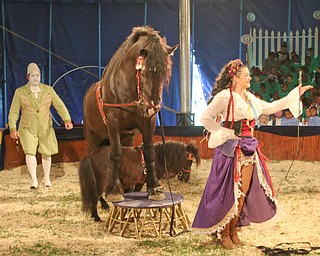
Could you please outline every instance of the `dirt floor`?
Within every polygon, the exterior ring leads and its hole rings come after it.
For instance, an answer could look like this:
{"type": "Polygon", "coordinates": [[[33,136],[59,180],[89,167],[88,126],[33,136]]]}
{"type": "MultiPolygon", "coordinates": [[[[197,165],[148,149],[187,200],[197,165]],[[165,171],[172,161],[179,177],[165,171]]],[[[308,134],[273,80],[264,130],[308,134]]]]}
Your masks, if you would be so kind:
{"type": "MultiPolygon", "coordinates": [[[[152,255],[275,255],[280,252],[284,253],[320,255],[320,231],[319,227],[320,213],[320,167],[318,162],[303,162],[295,161],[286,180],[285,178],[292,161],[269,162],[268,164],[276,192],[279,208],[277,216],[268,222],[261,224],[255,224],[241,229],[239,235],[246,244],[231,251],[224,251],[220,245],[211,235],[200,235],[193,232],[187,232],[171,238],[167,231],[163,234],[161,239],[145,237],[141,239],[121,237],[107,232],[105,223],[109,213],[99,208],[100,217],[104,220],[99,223],[92,221],[89,216],[82,213],[80,191],[78,180],[78,163],[53,164],[51,175],[53,186],[49,188],[43,187],[43,175],[41,166],[37,166],[40,185],[37,190],[29,190],[29,175],[25,166],[9,170],[0,171],[0,255],[152,255]]],[[[193,168],[190,183],[181,183],[175,177],[169,181],[173,192],[181,194],[185,197],[182,205],[192,222],[210,169],[211,161],[203,160],[201,166],[197,169],[193,168]]],[[[161,184],[168,188],[167,182],[163,180],[161,184]]]]}

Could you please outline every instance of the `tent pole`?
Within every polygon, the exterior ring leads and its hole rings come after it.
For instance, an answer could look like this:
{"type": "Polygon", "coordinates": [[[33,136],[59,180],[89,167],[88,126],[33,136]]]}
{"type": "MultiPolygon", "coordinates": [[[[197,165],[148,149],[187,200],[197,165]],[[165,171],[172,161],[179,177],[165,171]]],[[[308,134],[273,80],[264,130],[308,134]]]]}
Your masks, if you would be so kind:
{"type": "Polygon", "coordinates": [[[183,113],[189,113],[191,109],[190,79],[190,0],[179,0],[179,11],[180,45],[180,111],[183,113]]]}
{"type": "MultiPolygon", "coordinates": [[[[240,0],[240,11],[239,9],[240,13],[239,28],[239,33],[240,31],[239,38],[239,59],[242,59],[242,44],[241,39],[243,32],[243,16],[242,18],[243,14],[243,0],[240,0]]],[[[247,57],[245,57],[246,59],[246,63],[247,61],[247,57]]]]}
{"type": "Polygon", "coordinates": [[[148,8],[148,4],[149,3],[145,2],[144,7],[144,26],[148,25],[147,24],[147,16],[148,8]]]}
{"type": "Polygon", "coordinates": [[[288,14],[287,29],[287,33],[288,39],[287,37],[286,41],[287,39],[288,49],[291,49],[292,52],[293,49],[291,44],[290,46],[290,40],[288,40],[289,38],[291,27],[291,17],[292,1],[290,0],[288,2],[288,14]]]}
{"type": "Polygon", "coordinates": [[[99,0],[98,5],[98,75],[100,79],[101,77],[101,69],[102,63],[101,56],[102,52],[101,47],[101,3],[99,0]]]}
{"type": "MultiPolygon", "coordinates": [[[[8,123],[7,125],[8,113],[7,92],[7,85],[6,81],[7,79],[6,74],[7,76],[6,69],[7,64],[6,61],[6,42],[5,35],[6,37],[6,32],[3,28],[2,32],[3,38],[2,36],[3,50],[3,93],[2,97],[3,103],[3,112],[4,114],[3,119],[3,123],[7,129],[8,123]]],[[[4,7],[5,2],[6,1],[2,0],[2,9],[1,7],[2,15],[2,24],[4,28],[6,27],[5,22],[5,5],[4,7]]]]}
{"type": "Polygon", "coordinates": [[[50,0],[49,18],[49,41],[48,45],[49,49],[48,64],[48,73],[49,71],[48,78],[48,84],[51,85],[52,79],[52,46],[52,8],[53,8],[52,4],[52,0],[50,0]]]}

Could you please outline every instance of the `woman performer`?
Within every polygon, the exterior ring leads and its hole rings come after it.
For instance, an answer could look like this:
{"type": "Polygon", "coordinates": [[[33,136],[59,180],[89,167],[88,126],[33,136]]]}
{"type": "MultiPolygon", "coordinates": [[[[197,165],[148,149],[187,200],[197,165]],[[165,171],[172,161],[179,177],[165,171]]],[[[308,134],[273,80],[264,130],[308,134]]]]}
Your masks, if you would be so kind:
{"type": "Polygon", "coordinates": [[[248,68],[238,59],[230,62],[224,66],[216,80],[211,101],[203,113],[200,120],[203,125],[210,133],[208,148],[215,148],[210,175],[209,175],[192,227],[206,233],[221,234],[221,244],[226,249],[233,249],[235,245],[242,245],[236,231],[236,227],[245,226],[253,222],[260,223],[273,217],[276,212],[275,199],[271,179],[259,147],[257,139],[253,135],[255,122],[261,114],[272,114],[284,109],[289,109],[295,117],[301,114],[302,107],[299,98],[303,93],[312,88],[312,86],[298,86],[282,99],[269,103],[257,98],[247,90],[250,86],[251,79],[248,68]]]}

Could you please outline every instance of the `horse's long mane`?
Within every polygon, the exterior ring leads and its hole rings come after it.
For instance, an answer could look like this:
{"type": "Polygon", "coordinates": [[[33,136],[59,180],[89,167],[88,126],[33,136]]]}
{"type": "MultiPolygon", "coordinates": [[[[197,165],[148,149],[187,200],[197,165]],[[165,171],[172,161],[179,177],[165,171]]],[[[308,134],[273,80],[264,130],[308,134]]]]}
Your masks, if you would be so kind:
{"type": "Polygon", "coordinates": [[[112,77],[112,75],[118,71],[126,54],[130,47],[138,41],[141,36],[147,37],[146,46],[149,54],[147,54],[145,61],[145,68],[150,71],[149,76],[153,81],[157,81],[161,80],[167,85],[171,76],[171,59],[169,58],[164,45],[161,40],[161,37],[159,36],[159,32],[148,26],[144,27],[134,27],[131,34],[122,44],[115,53],[107,66],[104,71],[103,79],[108,79],[112,77]]]}
{"type": "Polygon", "coordinates": [[[196,160],[197,167],[200,163],[200,157],[198,149],[192,142],[187,145],[181,142],[171,141],[165,142],[165,152],[164,151],[164,143],[158,143],[154,144],[154,148],[156,157],[156,167],[158,179],[164,177],[165,173],[164,154],[165,154],[166,158],[167,167],[169,175],[169,177],[173,177],[175,175],[184,168],[184,166],[186,159],[186,155],[187,151],[192,152],[196,160]]]}

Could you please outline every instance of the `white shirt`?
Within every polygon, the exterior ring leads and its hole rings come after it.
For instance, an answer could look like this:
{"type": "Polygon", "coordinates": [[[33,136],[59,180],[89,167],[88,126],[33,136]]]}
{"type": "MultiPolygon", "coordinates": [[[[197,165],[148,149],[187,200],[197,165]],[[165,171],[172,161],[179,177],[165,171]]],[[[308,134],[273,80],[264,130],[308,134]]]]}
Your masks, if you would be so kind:
{"type": "MultiPolygon", "coordinates": [[[[234,101],[234,121],[238,121],[242,119],[257,119],[262,114],[273,114],[284,109],[289,109],[294,117],[298,117],[302,112],[302,104],[300,101],[299,88],[295,88],[285,97],[270,103],[257,98],[253,94],[248,91],[248,102],[252,102],[250,104],[243,100],[239,94],[235,92],[232,92],[234,101]]],[[[230,89],[225,89],[218,93],[204,111],[200,119],[200,121],[207,130],[211,133],[208,144],[208,148],[214,148],[224,143],[229,139],[234,139],[234,130],[223,127],[214,119],[220,115],[223,122],[226,119],[228,104],[230,96],[230,89]]],[[[231,121],[232,115],[232,108],[230,107],[229,121],[231,121]]]]}
{"type": "Polygon", "coordinates": [[[34,95],[35,99],[38,99],[38,95],[40,91],[41,92],[40,86],[38,85],[36,86],[29,84],[31,90],[34,95]]]}

